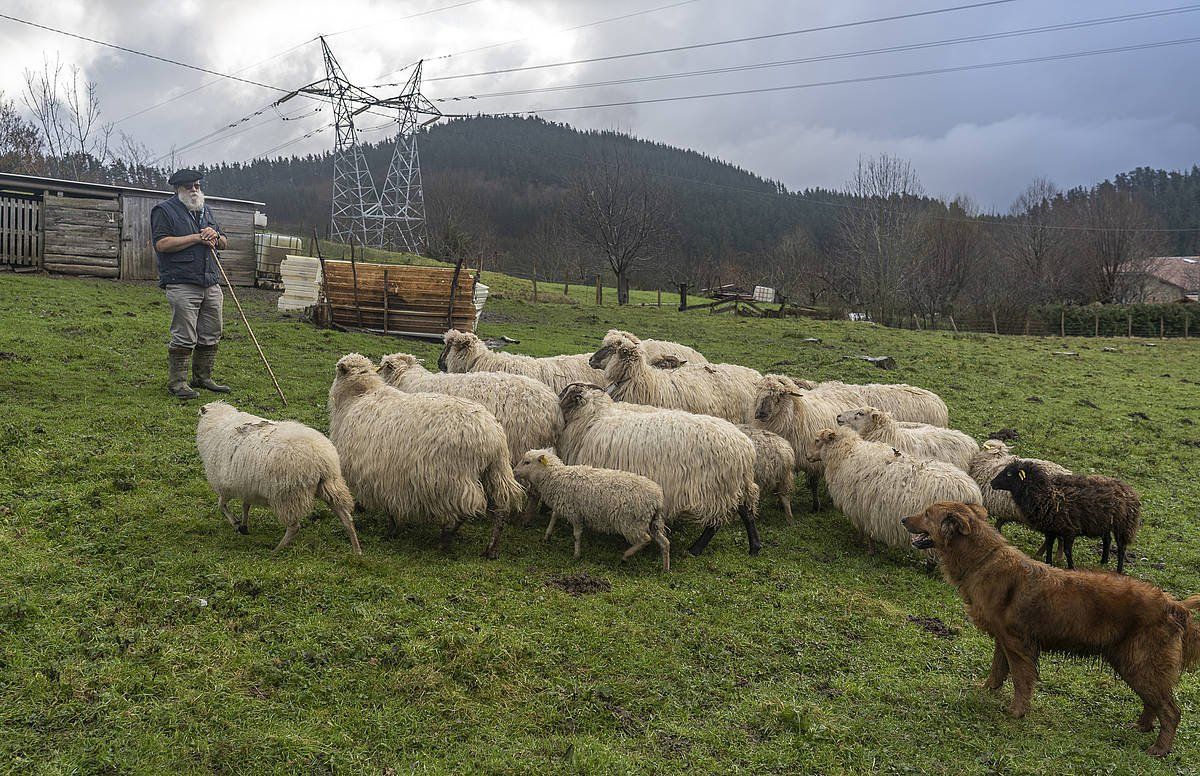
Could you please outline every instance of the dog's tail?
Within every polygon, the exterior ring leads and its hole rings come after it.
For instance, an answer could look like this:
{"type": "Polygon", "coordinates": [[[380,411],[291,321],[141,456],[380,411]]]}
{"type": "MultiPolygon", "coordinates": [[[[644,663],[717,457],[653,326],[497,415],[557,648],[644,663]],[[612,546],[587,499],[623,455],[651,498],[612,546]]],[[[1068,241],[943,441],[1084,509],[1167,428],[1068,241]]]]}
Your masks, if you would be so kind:
{"type": "Polygon", "coordinates": [[[1200,593],[1179,602],[1185,612],[1185,620],[1182,624],[1184,628],[1183,641],[1183,668],[1187,670],[1196,668],[1200,663],[1200,624],[1193,615],[1200,607],[1200,593]]]}

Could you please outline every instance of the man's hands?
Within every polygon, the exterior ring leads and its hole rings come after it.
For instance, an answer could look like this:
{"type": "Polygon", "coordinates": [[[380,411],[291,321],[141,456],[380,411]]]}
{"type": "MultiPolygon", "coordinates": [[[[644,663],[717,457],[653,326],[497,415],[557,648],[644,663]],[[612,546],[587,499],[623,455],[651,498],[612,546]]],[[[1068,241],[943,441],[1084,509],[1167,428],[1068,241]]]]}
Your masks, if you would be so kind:
{"type": "Polygon", "coordinates": [[[219,233],[211,227],[204,227],[198,234],[199,241],[203,242],[211,247],[216,247],[218,241],[220,237],[219,233]]]}
{"type": "Polygon", "coordinates": [[[223,249],[227,246],[227,239],[211,227],[205,227],[201,232],[183,236],[168,236],[160,238],[155,245],[157,250],[164,253],[174,253],[196,244],[204,244],[210,248],[223,249]]]}

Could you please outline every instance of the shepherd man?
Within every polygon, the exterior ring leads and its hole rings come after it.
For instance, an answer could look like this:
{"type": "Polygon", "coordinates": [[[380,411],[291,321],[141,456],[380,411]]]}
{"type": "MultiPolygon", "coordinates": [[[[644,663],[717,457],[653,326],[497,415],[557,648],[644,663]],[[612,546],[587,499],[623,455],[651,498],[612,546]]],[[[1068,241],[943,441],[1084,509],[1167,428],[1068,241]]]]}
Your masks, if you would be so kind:
{"type": "Polygon", "coordinates": [[[168,183],[176,192],[175,196],[156,205],[151,212],[151,229],[156,253],[160,287],[164,289],[172,310],[168,351],[168,389],[170,394],[181,399],[193,399],[199,396],[198,388],[225,394],[231,389],[212,380],[212,372],[222,331],[223,293],[219,284],[219,272],[213,250],[226,248],[227,240],[207,206],[201,185],[202,173],[189,169],[180,169],[169,178],[168,183]],[[188,375],[189,359],[191,363],[191,380],[188,375]]]}

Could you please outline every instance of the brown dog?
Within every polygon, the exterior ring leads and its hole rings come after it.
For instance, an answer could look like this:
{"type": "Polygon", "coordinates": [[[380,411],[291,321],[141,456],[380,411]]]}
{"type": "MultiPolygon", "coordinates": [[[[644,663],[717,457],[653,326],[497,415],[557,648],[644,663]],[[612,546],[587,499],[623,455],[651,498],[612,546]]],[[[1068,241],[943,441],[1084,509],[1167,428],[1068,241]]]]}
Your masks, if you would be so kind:
{"type": "Polygon", "coordinates": [[[1061,570],[1033,560],[1011,546],[989,522],[982,506],[939,501],[922,512],[902,519],[903,526],[912,534],[912,547],[937,551],[944,577],[959,590],[974,624],[996,640],[992,666],[985,687],[997,691],[1011,673],[1015,692],[1009,713],[1019,718],[1028,711],[1041,650],[1104,658],[1143,701],[1143,711],[1133,726],[1144,732],[1152,732],[1156,718],[1160,725],[1159,736],[1147,754],[1162,756],[1170,751],[1181,714],[1172,692],[1182,670],[1200,663],[1200,626],[1188,612],[1200,607],[1200,594],[1181,602],[1146,582],[1107,572],[1061,570]]]}

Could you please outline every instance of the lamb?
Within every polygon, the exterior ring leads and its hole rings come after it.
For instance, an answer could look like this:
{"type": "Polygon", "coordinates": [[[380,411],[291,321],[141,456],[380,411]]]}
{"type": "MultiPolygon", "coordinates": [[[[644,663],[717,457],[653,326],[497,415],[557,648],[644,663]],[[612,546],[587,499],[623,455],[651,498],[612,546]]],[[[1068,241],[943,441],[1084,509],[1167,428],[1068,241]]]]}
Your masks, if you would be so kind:
{"type": "Polygon", "coordinates": [[[982,497],[979,487],[967,473],[946,462],[910,456],[884,443],[863,440],[849,429],[822,429],[814,439],[815,452],[824,462],[826,480],[832,501],[858,531],[867,538],[869,552],[873,552],[875,540],[895,548],[911,547],[911,537],[900,521],[901,517],[922,511],[934,502],[945,501],[980,504],[982,497]]]}
{"type": "Polygon", "coordinates": [[[897,421],[922,423],[942,427],[948,426],[948,409],[944,401],[933,392],[907,384],[850,384],[838,381],[828,381],[817,383],[802,381],[800,387],[806,390],[820,391],[824,395],[837,398],[839,402],[846,403],[846,409],[868,405],[890,413],[897,421]]]}
{"type": "Polygon", "coordinates": [[[488,512],[492,514],[492,534],[484,556],[495,558],[506,516],[519,510],[524,492],[513,476],[506,437],[502,426],[481,404],[461,398],[431,393],[408,394],[385,384],[369,359],[355,352],[340,358],[329,394],[330,436],[340,456],[343,475],[364,506],[387,512],[395,531],[401,519],[440,523],[442,548],[448,549],[455,533],[468,518],[488,512]]]}
{"type": "MultiPolygon", "coordinates": [[[[798,468],[805,472],[811,496],[813,511],[819,511],[820,504],[818,487],[823,467],[815,453],[813,441],[820,430],[837,425],[838,413],[860,406],[864,403],[859,394],[847,389],[863,387],[824,383],[810,390],[803,389],[788,376],[768,373],[756,383],[752,425],[782,435],[794,448],[798,468]]],[[[945,412],[945,405],[934,394],[905,385],[864,387],[896,389],[896,391],[881,391],[879,395],[891,394],[891,414],[902,423],[929,417],[940,406],[945,412]]]]}
{"type": "Polygon", "coordinates": [[[619,401],[680,410],[722,418],[734,423],[746,422],[752,404],[755,383],[762,376],[755,370],[731,364],[687,364],[671,370],[655,369],[648,362],[644,345],[623,341],[618,345],[605,370],[610,396],[619,401]]]}
{"type": "Polygon", "coordinates": [[[663,572],[670,570],[670,543],[666,536],[663,515],[663,491],[659,485],[646,477],[628,472],[582,465],[567,466],[551,448],[528,451],[514,470],[517,477],[526,483],[552,511],[544,540],[549,541],[557,520],[562,517],[572,525],[574,532],[574,559],[581,557],[581,541],[584,528],[623,536],[631,544],[621,558],[625,561],[653,541],[660,547],[663,572]]]}
{"type": "Polygon", "coordinates": [[[315,497],[325,501],[340,519],[349,537],[353,554],[362,555],[353,519],[354,500],[342,476],[338,453],[331,441],[315,430],[294,421],[273,421],[240,411],[225,402],[215,401],[200,407],[197,431],[197,445],[208,482],[218,496],[218,511],[243,535],[248,534],[248,518],[251,505],[261,505],[270,508],[285,528],[285,533],[275,549],[279,551],[289,546],[298,532],[301,519],[310,513],[315,497]],[[241,499],[242,514],[239,522],[229,511],[227,504],[231,499],[241,499]]]}
{"type": "Polygon", "coordinates": [[[635,344],[641,343],[645,349],[647,360],[654,368],[675,369],[687,363],[704,364],[709,362],[702,354],[690,347],[674,342],[649,339],[641,339],[627,331],[613,329],[608,331],[602,342],[601,346],[589,359],[590,366],[597,369],[604,370],[617,348],[623,341],[635,344]]]}
{"type": "Polygon", "coordinates": [[[563,422],[557,396],[545,383],[522,375],[497,372],[475,372],[455,374],[429,372],[412,354],[396,353],[382,357],[379,373],[386,383],[406,393],[430,392],[456,396],[478,402],[493,414],[505,431],[511,462],[515,465],[528,450],[553,446],[561,433],[563,422]]]}
{"type": "Polygon", "coordinates": [[[574,381],[606,385],[603,371],[592,368],[589,364],[590,354],[562,355],[545,358],[536,358],[526,355],[491,351],[475,334],[450,329],[444,335],[444,347],[438,361],[439,370],[452,373],[483,372],[500,372],[523,375],[547,384],[556,394],[574,381]]]}
{"type": "Polygon", "coordinates": [[[1038,555],[1044,553],[1047,565],[1051,563],[1054,538],[1058,539],[1064,551],[1068,569],[1074,569],[1072,549],[1076,536],[1100,537],[1103,541],[1101,563],[1107,565],[1112,538],[1116,539],[1117,573],[1123,573],[1125,550],[1135,537],[1141,523],[1140,498],[1130,486],[1118,479],[1096,475],[1052,474],[1033,462],[1018,459],[1008,464],[990,483],[993,489],[1010,491],[1026,525],[1045,534],[1046,539],[1038,555]]]}
{"type": "Polygon", "coordinates": [[[888,413],[871,406],[866,406],[844,412],[837,416],[837,424],[852,429],[865,440],[885,443],[903,452],[918,458],[929,458],[944,461],[968,472],[971,458],[979,449],[978,443],[965,433],[952,429],[926,424],[900,424],[888,413]]]}
{"type": "Polygon", "coordinates": [[[793,448],[784,438],[774,433],[745,424],[737,424],[737,428],[751,440],[754,445],[756,454],[755,481],[760,489],[760,494],[766,492],[774,493],[779,499],[789,525],[794,525],[791,498],[795,480],[796,458],[793,448]]]}
{"type": "Polygon", "coordinates": [[[640,474],[659,484],[664,494],[663,516],[667,524],[686,516],[705,529],[688,550],[693,556],[702,553],[717,530],[738,512],[746,531],[751,556],[762,550],[755,522],[759,492],[754,480],[755,453],[753,443],[732,424],[718,418],[615,402],[597,385],[574,384],[559,394],[565,422],[559,448],[565,462],[627,471],[640,474]]]}
{"type": "MultiPolygon", "coordinates": [[[[1024,519],[1008,491],[992,489],[991,480],[1008,465],[1019,459],[1002,440],[990,439],[983,443],[981,450],[971,458],[968,471],[980,487],[983,495],[983,504],[989,515],[995,519],[995,527],[999,530],[1007,523],[1013,521],[1024,524],[1024,519]]],[[[1040,459],[1023,458],[1038,465],[1049,474],[1071,474],[1071,471],[1054,462],[1040,459]]]]}

